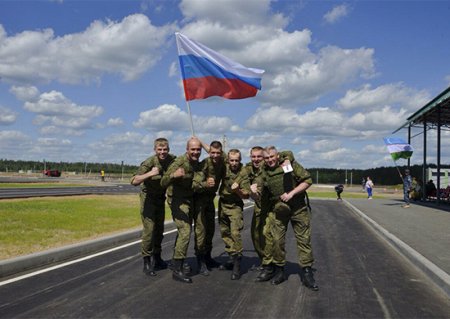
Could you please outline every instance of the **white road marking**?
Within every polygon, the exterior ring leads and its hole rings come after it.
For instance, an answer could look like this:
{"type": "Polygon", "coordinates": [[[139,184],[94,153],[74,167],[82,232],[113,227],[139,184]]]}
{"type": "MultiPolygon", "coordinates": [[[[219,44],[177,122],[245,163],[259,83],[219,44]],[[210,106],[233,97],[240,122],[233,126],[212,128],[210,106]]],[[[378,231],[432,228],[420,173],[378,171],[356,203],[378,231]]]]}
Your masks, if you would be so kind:
{"type": "MultiPolygon", "coordinates": [[[[0,282],[0,286],[2,286],[15,282],[28,278],[44,273],[57,269],[65,267],[74,264],[87,260],[109,253],[115,251],[131,246],[141,242],[141,240],[138,240],[116,247],[103,251],[90,255],[77,259],[43,269],[10,279],[0,282]]],[[[177,229],[173,229],[164,233],[166,235],[177,231],[177,229]]]]}

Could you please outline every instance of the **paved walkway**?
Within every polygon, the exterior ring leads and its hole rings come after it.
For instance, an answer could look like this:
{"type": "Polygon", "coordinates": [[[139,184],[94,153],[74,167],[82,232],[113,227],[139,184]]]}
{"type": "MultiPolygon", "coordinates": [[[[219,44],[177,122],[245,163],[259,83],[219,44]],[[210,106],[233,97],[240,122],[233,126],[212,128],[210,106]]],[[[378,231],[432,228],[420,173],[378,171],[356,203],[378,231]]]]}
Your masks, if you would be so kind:
{"type": "Polygon", "coordinates": [[[409,208],[402,208],[403,201],[396,199],[348,199],[344,201],[396,248],[422,270],[450,296],[450,208],[447,204],[435,205],[429,203],[413,202],[409,208]]]}

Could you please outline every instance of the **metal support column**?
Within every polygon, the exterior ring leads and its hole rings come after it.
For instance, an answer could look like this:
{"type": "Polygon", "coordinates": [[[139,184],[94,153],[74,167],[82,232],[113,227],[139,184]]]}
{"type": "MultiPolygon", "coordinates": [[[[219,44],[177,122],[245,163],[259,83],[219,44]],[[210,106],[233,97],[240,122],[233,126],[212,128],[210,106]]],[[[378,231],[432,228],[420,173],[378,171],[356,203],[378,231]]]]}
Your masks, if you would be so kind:
{"type": "Polygon", "coordinates": [[[426,172],[427,167],[427,163],[426,159],[427,155],[427,131],[426,118],[424,118],[423,131],[423,160],[422,189],[422,199],[424,202],[427,198],[427,191],[426,187],[428,179],[427,176],[427,170],[426,172]]]}
{"type": "MultiPolygon", "coordinates": [[[[411,145],[411,124],[409,124],[408,129],[408,144],[411,145]]],[[[407,166],[409,170],[410,168],[410,158],[408,158],[407,162],[407,166]]]]}
{"type": "Polygon", "coordinates": [[[440,202],[441,176],[441,108],[439,104],[437,107],[437,203],[439,206],[440,202]]]}

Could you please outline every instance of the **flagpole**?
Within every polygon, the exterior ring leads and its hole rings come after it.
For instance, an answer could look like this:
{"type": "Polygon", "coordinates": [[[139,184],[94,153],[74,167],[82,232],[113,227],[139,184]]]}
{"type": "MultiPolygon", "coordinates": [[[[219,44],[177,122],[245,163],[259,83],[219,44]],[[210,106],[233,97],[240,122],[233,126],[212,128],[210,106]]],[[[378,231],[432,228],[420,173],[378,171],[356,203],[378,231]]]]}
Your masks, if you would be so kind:
{"type": "Polygon", "coordinates": [[[394,164],[397,169],[398,172],[401,179],[403,179],[403,177],[394,159],[393,160],[394,164]]]}
{"type": "Polygon", "coordinates": [[[195,136],[195,134],[194,130],[192,117],[191,112],[190,105],[188,100],[186,100],[187,107],[190,120],[190,124],[191,132],[192,136],[195,136]]]}

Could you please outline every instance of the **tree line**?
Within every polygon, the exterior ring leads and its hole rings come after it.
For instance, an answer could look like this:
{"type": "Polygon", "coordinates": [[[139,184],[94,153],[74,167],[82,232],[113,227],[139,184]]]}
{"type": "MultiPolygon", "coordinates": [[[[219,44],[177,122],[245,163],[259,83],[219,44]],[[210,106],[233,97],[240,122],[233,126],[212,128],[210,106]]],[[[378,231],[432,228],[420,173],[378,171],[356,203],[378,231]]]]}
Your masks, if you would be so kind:
{"type": "Polygon", "coordinates": [[[77,174],[98,173],[103,170],[109,174],[118,174],[122,173],[127,174],[132,174],[136,172],[138,166],[133,165],[106,163],[69,162],[33,161],[14,160],[0,159],[0,172],[13,172],[24,171],[41,172],[45,169],[50,170],[58,170],[61,172],[76,172],[77,174]]]}
{"type": "MultiPolygon", "coordinates": [[[[29,161],[0,159],[0,172],[13,172],[24,171],[41,172],[45,169],[58,170],[61,172],[75,172],[78,174],[96,174],[103,170],[108,174],[134,174],[138,168],[136,165],[116,164],[111,163],[59,162],[29,161]]],[[[307,168],[311,175],[314,183],[327,184],[351,184],[356,185],[361,184],[363,179],[366,179],[369,175],[376,185],[395,185],[403,183],[399,176],[398,168],[403,173],[407,166],[393,167],[380,167],[368,169],[345,169],[323,168],[307,168]]],[[[414,165],[410,167],[411,175],[422,181],[422,165],[414,165]]],[[[426,168],[436,168],[436,164],[429,164],[426,168]]],[[[450,165],[443,165],[442,168],[450,168],[450,165]]]]}

